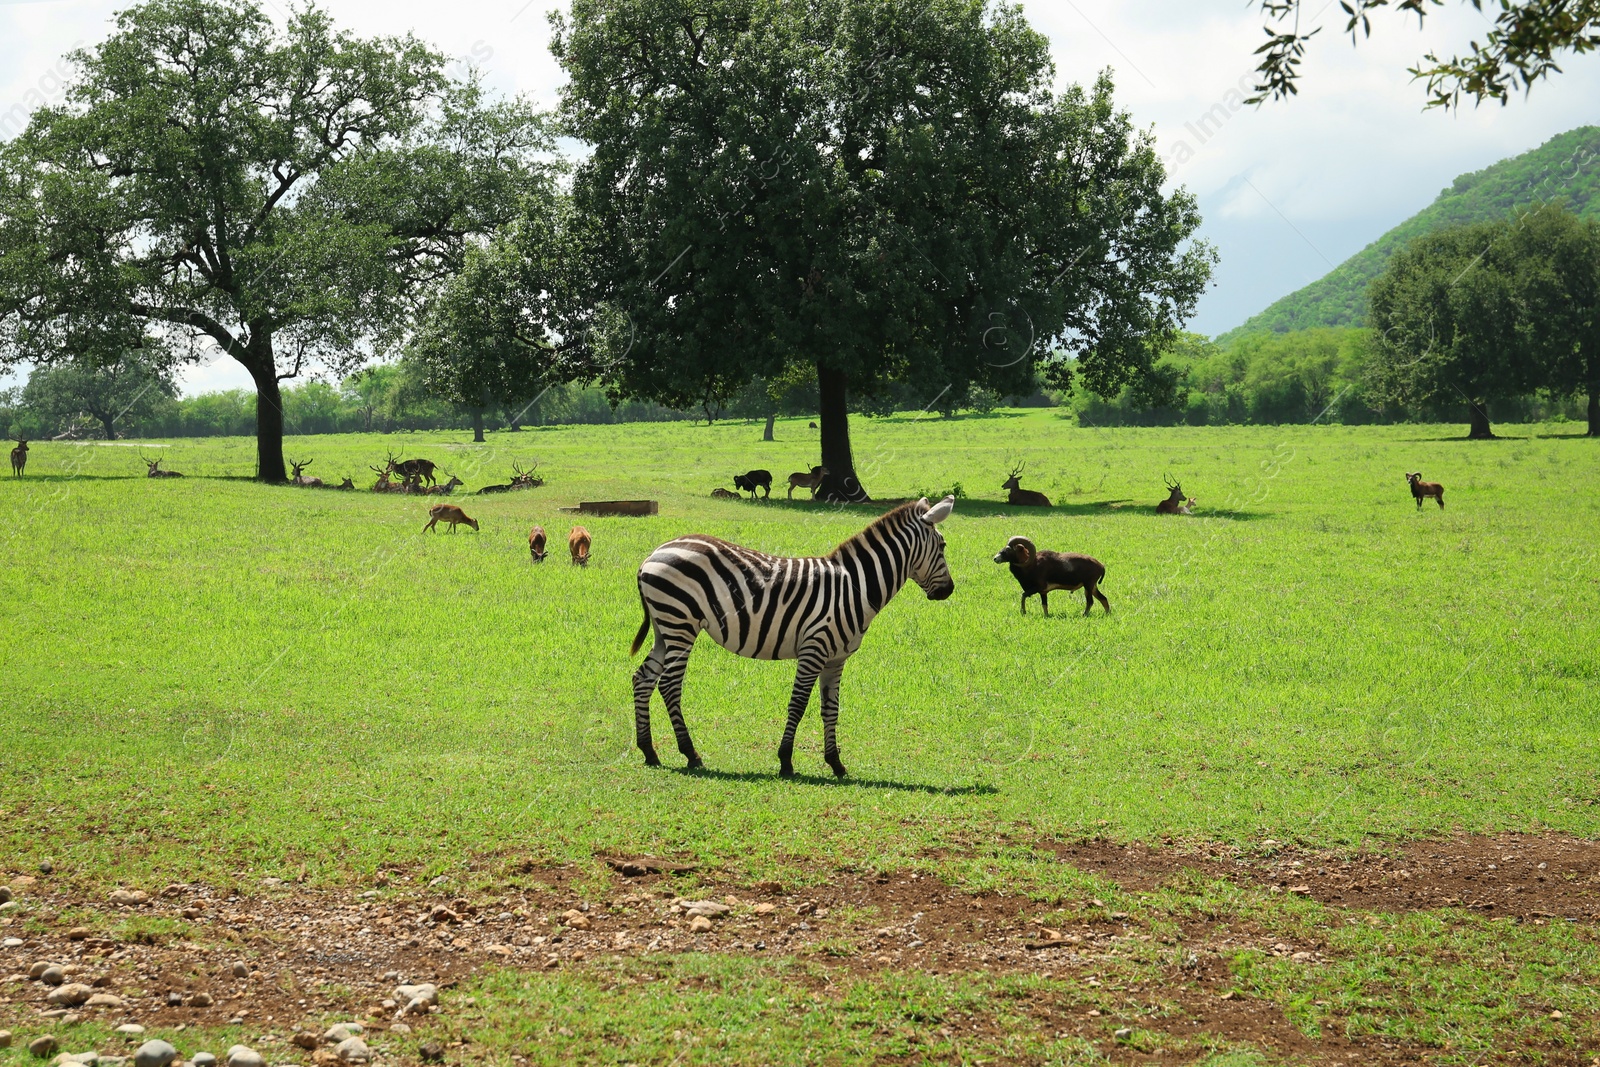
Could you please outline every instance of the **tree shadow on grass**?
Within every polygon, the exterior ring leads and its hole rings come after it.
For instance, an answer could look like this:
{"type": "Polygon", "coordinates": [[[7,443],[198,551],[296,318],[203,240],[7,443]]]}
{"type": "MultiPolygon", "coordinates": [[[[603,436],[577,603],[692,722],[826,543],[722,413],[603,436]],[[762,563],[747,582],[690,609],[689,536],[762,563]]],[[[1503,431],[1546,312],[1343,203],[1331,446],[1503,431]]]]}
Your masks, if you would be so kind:
{"type": "Polygon", "coordinates": [[[838,778],[830,774],[816,774],[798,773],[785,780],[778,772],[726,771],[703,767],[699,768],[675,767],[672,772],[685,776],[751,783],[778,782],[819,787],[887,790],[941,796],[990,796],[999,794],[999,789],[991,785],[981,783],[961,786],[946,786],[849,776],[838,778]]]}
{"type": "Polygon", "coordinates": [[[1531,438],[1521,436],[1496,434],[1487,438],[1474,438],[1465,434],[1457,436],[1402,439],[1407,443],[1488,443],[1506,441],[1524,441],[1531,438]]]}
{"type": "MultiPolygon", "coordinates": [[[[1194,516],[1165,516],[1156,514],[1154,502],[1138,501],[1126,498],[1079,503],[1056,504],[1048,508],[1014,506],[1001,501],[960,497],[955,504],[955,513],[967,517],[984,517],[1027,518],[1031,516],[1057,517],[1114,516],[1122,518],[1173,521],[1177,519],[1225,519],[1235,521],[1251,521],[1273,517],[1271,512],[1245,511],[1201,506],[1194,516]]],[[[791,500],[775,498],[754,501],[760,506],[777,508],[787,512],[797,511],[812,514],[831,512],[841,515],[858,515],[869,521],[914,498],[883,499],[861,504],[834,504],[798,499],[791,500]]]]}

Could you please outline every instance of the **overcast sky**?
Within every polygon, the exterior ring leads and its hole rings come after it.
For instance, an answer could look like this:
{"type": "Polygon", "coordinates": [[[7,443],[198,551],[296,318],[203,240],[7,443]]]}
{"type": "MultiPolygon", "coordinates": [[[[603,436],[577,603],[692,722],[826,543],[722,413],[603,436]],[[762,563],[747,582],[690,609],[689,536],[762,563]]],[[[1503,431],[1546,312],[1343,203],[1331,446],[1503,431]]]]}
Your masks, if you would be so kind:
{"type": "MultiPolygon", "coordinates": [[[[1220,333],[1325,272],[1431,201],[1455,176],[1535,147],[1559,132],[1600,121],[1600,54],[1568,61],[1566,73],[1536,87],[1530,98],[1456,112],[1423,111],[1423,89],[1404,72],[1428,50],[1452,51],[1487,29],[1487,19],[1454,0],[1419,31],[1414,17],[1380,11],[1373,39],[1351,48],[1337,3],[1329,0],[1318,19],[1326,27],[1311,47],[1299,97],[1259,108],[1236,106],[1241,90],[1251,86],[1254,49],[1263,38],[1257,4],[1245,0],[1043,0],[1023,6],[1032,23],[1051,40],[1061,83],[1090,81],[1103,67],[1114,69],[1119,99],[1139,126],[1153,128],[1174,180],[1198,196],[1204,221],[1201,233],[1218,248],[1222,262],[1191,326],[1204,334],[1220,333]]],[[[493,87],[554,106],[562,75],[548,52],[550,0],[419,2],[411,0],[324,0],[337,22],[363,34],[414,32],[454,57],[475,57],[493,87]]],[[[0,125],[25,99],[58,95],[64,51],[102,39],[121,0],[0,0],[0,125]]],[[[229,362],[188,375],[184,392],[250,386],[242,370],[229,362]]],[[[285,0],[262,0],[281,20],[285,0]]]]}

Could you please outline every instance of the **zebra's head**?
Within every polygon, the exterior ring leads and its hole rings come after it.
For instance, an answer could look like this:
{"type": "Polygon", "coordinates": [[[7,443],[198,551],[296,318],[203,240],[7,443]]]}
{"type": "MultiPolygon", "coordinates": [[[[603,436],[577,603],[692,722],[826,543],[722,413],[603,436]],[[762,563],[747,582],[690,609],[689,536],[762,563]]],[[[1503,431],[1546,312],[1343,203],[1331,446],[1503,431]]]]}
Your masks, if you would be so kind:
{"type": "Polygon", "coordinates": [[[955,499],[952,494],[931,507],[926,498],[922,498],[912,510],[911,543],[909,558],[910,576],[924,591],[930,600],[944,600],[954,592],[954,585],[945,556],[945,541],[937,526],[953,511],[955,499]]]}

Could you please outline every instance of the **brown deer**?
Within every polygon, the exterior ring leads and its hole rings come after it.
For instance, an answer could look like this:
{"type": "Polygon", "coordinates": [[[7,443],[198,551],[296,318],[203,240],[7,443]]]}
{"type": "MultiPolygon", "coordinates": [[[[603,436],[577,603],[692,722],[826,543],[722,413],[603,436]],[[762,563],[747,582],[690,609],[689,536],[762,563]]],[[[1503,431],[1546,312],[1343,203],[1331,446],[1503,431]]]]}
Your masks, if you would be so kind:
{"type": "Polygon", "coordinates": [[[1197,502],[1195,498],[1191,496],[1182,504],[1178,507],[1178,513],[1186,515],[1193,515],[1197,502]]]}
{"type": "Polygon", "coordinates": [[[24,473],[28,455],[28,445],[24,435],[18,435],[17,444],[11,451],[10,456],[14,477],[21,477],[24,473]]]}
{"type": "Polygon", "coordinates": [[[313,462],[309,460],[300,462],[290,460],[290,464],[292,469],[291,484],[301,487],[312,488],[319,488],[324,487],[324,483],[320,478],[304,476],[303,470],[313,462]]]}
{"type": "Polygon", "coordinates": [[[1416,503],[1417,509],[1421,510],[1424,499],[1431,497],[1436,500],[1440,509],[1444,509],[1444,488],[1441,483],[1425,482],[1421,481],[1421,472],[1406,473],[1406,478],[1416,503]]]}
{"type": "Polygon", "coordinates": [[[487,486],[478,491],[478,495],[502,493],[515,490],[540,487],[544,485],[544,480],[534,475],[538,465],[535,461],[533,469],[524,472],[519,463],[513,462],[513,477],[508,484],[499,484],[487,486]]]}
{"type": "Polygon", "coordinates": [[[449,495],[455,487],[465,484],[452,474],[444,485],[435,485],[429,486],[422,490],[426,495],[449,495]]]}
{"type": "Polygon", "coordinates": [[[393,473],[399,473],[406,482],[425,480],[430,486],[436,484],[435,471],[437,465],[431,461],[423,459],[400,461],[390,453],[387,457],[388,468],[393,473]]]}
{"type": "Polygon", "coordinates": [[[574,526],[569,534],[569,549],[571,553],[571,562],[578,566],[587,566],[590,558],[591,542],[591,536],[584,526],[574,526]]]}
{"type": "Polygon", "coordinates": [[[1048,618],[1048,593],[1053,590],[1075,591],[1081,588],[1085,591],[1086,604],[1084,615],[1088,617],[1097,598],[1106,612],[1110,614],[1109,602],[1098,588],[1105,575],[1105,567],[1093,557],[1076,553],[1059,553],[1052,551],[1037,551],[1031,539],[1021,536],[1013,536],[1004,549],[993,557],[995,563],[1009,563],[1011,572],[1021,587],[1021,612],[1026,615],[1026,603],[1029,596],[1039,595],[1044,613],[1048,618]]]}
{"type": "Polygon", "coordinates": [[[162,470],[158,467],[162,461],[162,457],[151,460],[141,454],[140,459],[148,465],[147,478],[178,478],[183,477],[181,472],[170,470],[162,470]]]}
{"type": "Polygon", "coordinates": [[[440,520],[449,524],[451,533],[455,532],[457,526],[462,524],[469,525],[475,532],[479,532],[479,525],[478,521],[469,517],[459,506],[447,504],[435,504],[429,510],[430,520],[423,528],[424,533],[433,529],[440,520]]]}
{"type": "Polygon", "coordinates": [[[373,471],[378,477],[371,491],[382,493],[403,491],[402,486],[392,481],[390,477],[390,470],[373,466],[369,466],[369,470],[373,471]]]}
{"type": "Polygon", "coordinates": [[[336,486],[328,486],[326,487],[338,490],[351,491],[356,489],[352,477],[347,475],[345,476],[340,484],[336,486]]]}
{"type": "Polygon", "coordinates": [[[1181,507],[1185,498],[1180,484],[1172,482],[1164,476],[1164,481],[1169,492],[1169,498],[1157,504],[1155,509],[1157,514],[1182,514],[1181,507]]]}
{"type": "Polygon", "coordinates": [[[716,499],[739,500],[743,499],[742,494],[722,487],[717,487],[711,493],[711,498],[716,499]]]}
{"type": "Polygon", "coordinates": [[[1051,503],[1045,495],[1037,491],[1025,490],[1020,487],[1020,479],[1025,467],[1025,463],[1018,463],[1010,473],[1002,488],[1009,491],[1007,503],[1014,506],[1051,507],[1051,503]]]}
{"type": "Polygon", "coordinates": [[[812,498],[814,499],[823,480],[829,473],[828,469],[823,466],[813,466],[809,474],[799,472],[793,473],[789,476],[788,498],[792,500],[795,488],[802,487],[810,489],[812,498]]]}
{"type": "Polygon", "coordinates": [[[546,548],[547,541],[546,534],[542,526],[534,525],[530,531],[528,540],[531,558],[533,563],[541,563],[545,561],[547,555],[546,548]]]}

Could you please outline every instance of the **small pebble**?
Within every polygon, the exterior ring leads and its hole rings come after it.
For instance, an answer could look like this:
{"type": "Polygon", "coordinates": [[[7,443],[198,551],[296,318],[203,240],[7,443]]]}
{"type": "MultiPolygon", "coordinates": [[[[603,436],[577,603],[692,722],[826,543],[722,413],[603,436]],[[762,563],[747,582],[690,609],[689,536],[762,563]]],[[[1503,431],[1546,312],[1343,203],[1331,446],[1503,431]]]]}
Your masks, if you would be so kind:
{"type": "Polygon", "coordinates": [[[702,915],[693,917],[689,924],[689,931],[697,933],[709,932],[713,928],[713,924],[710,919],[702,915]]]}
{"type": "Polygon", "coordinates": [[[232,965],[231,969],[234,976],[238,978],[247,978],[250,973],[249,966],[243,961],[235,961],[232,965]]]}
{"type": "Polygon", "coordinates": [[[135,1067],[168,1067],[177,1057],[177,1051],[170,1043],[158,1039],[144,1042],[135,1053],[133,1059],[135,1067]]]}
{"type": "Polygon", "coordinates": [[[188,1006],[202,1008],[211,1006],[214,1002],[212,995],[208,992],[202,991],[191,995],[188,999],[188,1006]]]}
{"type": "Polygon", "coordinates": [[[55,1005],[74,1007],[84,1004],[94,993],[92,987],[81,983],[74,982],[60,985],[50,992],[47,997],[48,1002],[55,1005]]]}
{"type": "Polygon", "coordinates": [[[22,947],[25,943],[22,938],[12,937],[8,937],[0,941],[0,947],[11,948],[15,948],[22,947]]]}
{"type": "MultiPolygon", "coordinates": [[[[226,1062],[229,1067],[265,1067],[265,1061],[261,1054],[246,1046],[236,1045],[228,1050],[226,1062]]],[[[201,1067],[197,1063],[194,1067],[201,1067]]]]}
{"type": "Polygon", "coordinates": [[[218,1061],[216,1056],[209,1052],[202,1051],[194,1054],[189,1061],[192,1067],[215,1067],[218,1061]]]}
{"type": "Polygon", "coordinates": [[[337,1044],[346,1040],[353,1036],[352,1032],[345,1024],[336,1024],[324,1032],[322,1039],[327,1044],[337,1044]]]}
{"type": "Polygon", "coordinates": [[[0,1030],[0,1048],[10,1048],[12,1041],[12,1033],[8,1030],[0,1030]]]}
{"type": "Polygon", "coordinates": [[[115,1032],[126,1035],[133,1036],[141,1035],[145,1032],[145,1028],[141,1025],[133,1023],[127,1023],[117,1027],[115,1032]]]}
{"type": "MultiPolygon", "coordinates": [[[[353,1064],[365,1064],[371,1061],[371,1051],[361,1038],[352,1036],[338,1044],[334,1050],[342,1062],[353,1064]]],[[[235,1065],[235,1067],[252,1067],[252,1065],[235,1065]]]]}
{"type": "Polygon", "coordinates": [[[57,1041],[54,1036],[46,1034],[34,1039],[28,1046],[28,1050],[33,1056],[41,1058],[49,1056],[57,1050],[57,1041]]]}
{"type": "Polygon", "coordinates": [[[1131,1038],[1133,1034],[1132,1028],[1123,1027],[1114,1031],[1114,1038],[1119,1041],[1125,1041],[1131,1038]]]}
{"type": "Polygon", "coordinates": [[[42,874],[48,874],[53,873],[54,869],[53,861],[47,858],[41,861],[38,868],[42,874]]]}
{"type": "Polygon", "coordinates": [[[11,901],[14,895],[12,889],[7,885],[0,885],[0,903],[5,903],[11,901]]]}
{"type": "Polygon", "coordinates": [[[38,979],[48,985],[58,986],[65,981],[65,975],[63,970],[59,965],[48,964],[39,972],[38,979]]]}

